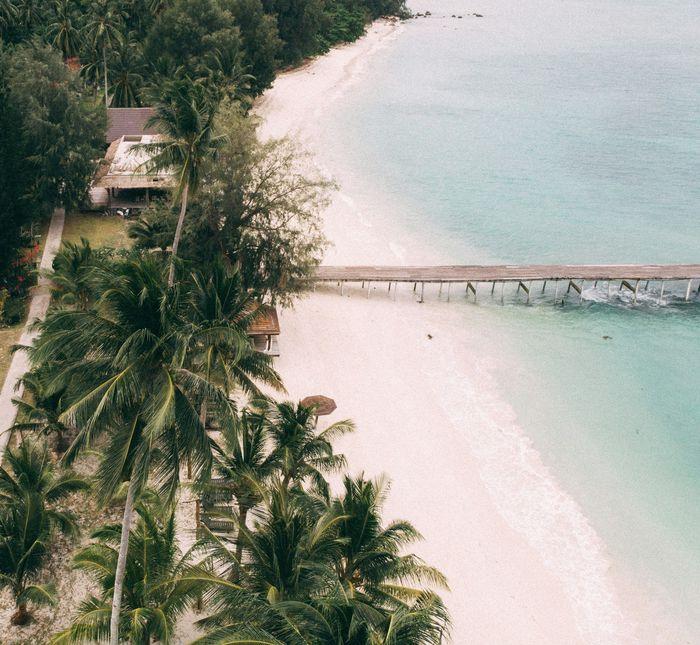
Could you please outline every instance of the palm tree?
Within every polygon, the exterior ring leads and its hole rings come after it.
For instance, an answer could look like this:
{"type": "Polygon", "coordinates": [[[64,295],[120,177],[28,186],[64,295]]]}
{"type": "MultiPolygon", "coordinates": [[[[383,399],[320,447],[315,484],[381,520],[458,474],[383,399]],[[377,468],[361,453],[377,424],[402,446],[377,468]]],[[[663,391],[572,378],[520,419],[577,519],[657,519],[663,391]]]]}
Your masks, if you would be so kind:
{"type": "Polygon", "coordinates": [[[323,473],[335,472],[345,467],[346,461],[343,455],[334,453],[332,443],[334,439],[354,430],[354,424],[348,420],[340,421],[329,426],[326,430],[317,433],[315,426],[315,417],[313,409],[298,404],[269,402],[264,410],[266,430],[273,445],[273,455],[282,476],[282,484],[286,489],[291,483],[300,484],[308,481],[320,493],[328,499],[328,486],[323,473]]]}
{"type": "Polygon", "coordinates": [[[58,310],[51,312],[40,325],[40,335],[29,353],[35,365],[51,363],[60,358],[60,378],[70,384],[74,402],[60,419],[80,429],[78,435],[64,457],[67,463],[101,436],[106,435],[106,446],[96,473],[97,492],[100,500],[109,501],[125,480],[129,482],[124,512],[112,603],[110,642],[116,645],[129,535],[134,504],[150,475],[158,485],[164,505],[172,502],[179,483],[180,464],[185,460],[192,460],[197,477],[209,476],[212,458],[210,443],[197,411],[205,398],[213,402],[224,419],[233,412],[227,394],[216,385],[186,368],[187,350],[182,331],[183,306],[178,289],[169,289],[165,283],[162,265],[151,257],[120,264],[91,310],[58,310]]]}
{"type": "MultiPolygon", "coordinates": [[[[207,596],[214,613],[197,623],[208,633],[196,643],[207,644],[246,642],[293,645],[336,645],[341,642],[350,645],[437,645],[448,632],[449,620],[443,604],[432,591],[414,590],[405,601],[396,601],[392,594],[369,596],[336,576],[347,554],[348,535],[341,525],[350,519],[340,512],[340,504],[325,506],[305,496],[277,486],[267,493],[255,530],[240,527],[237,537],[217,536],[206,530],[199,546],[210,554],[201,567],[220,574],[203,581],[211,587],[207,596]],[[233,554],[232,543],[241,541],[244,546],[245,560],[233,554]]],[[[383,567],[378,554],[369,567],[379,571],[383,567]]],[[[396,572],[389,563],[384,569],[396,572]]],[[[358,527],[361,522],[359,514],[355,520],[358,527]]]]}
{"type": "Polygon", "coordinates": [[[145,67],[139,45],[136,40],[122,40],[115,52],[114,61],[112,68],[112,106],[117,107],[140,107],[139,90],[143,83],[143,72],[145,67]]]}
{"type": "Polygon", "coordinates": [[[47,31],[47,37],[51,39],[51,43],[56,47],[62,51],[64,59],[72,58],[77,55],[80,44],[80,35],[77,29],[73,25],[71,14],[70,0],[54,0],[53,6],[54,10],[54,17],[53,22],[49,24],[47,31]]]}
{"type": "MultiPolygon", "coordinates": [[[[262,503],[265,497],[265,485],[276,470],[276,465],[266,446],[266,435],[262,418],[249,410],[243,410],[237,423],[224,426],[220,432],[220,438],[213,443],[214,455],[213,473],[217,478],[205,486],[204,492],[219,496],[223,493],[231,496],[235,501],[237,508],[237,517],[236,522],[243,530],[247,530],[247,518],[250,511],[262,503]]],[[[243,551],[243,540],[238,540],[236,544],[235,560],[241,563],[243,551]]]]}
{"type": "Polygon", "coordinates": [[[235,538],[215,535],[205,528],[199,546],[210,555],[202,566],[219,573],[219,578],[211,578],[209,596],[214,613],[199,624],[207,630],[230,626],[270,629],[268,622],[279,622],[275,609],[283,607],[283,603],[303,602],[333,585],[335,576],[332,563],[339,556],[341,545],[337,535],[336,526],[340,519],[333,511],[310,503],[277,484],[265,493],[265,504],[256,512],[259,518],[254,531],[244,527],[235,513],[229,517],[239,524],[235,538]],[[243,545],[244,558],[238,556],[238,549],[231,548],[239,543],[243,545]]]}
{"type": "Polygon", "coordinates": [[[18,17],[19,12],[17,6],[10,0],[0,0],[0,28],[4,29],[9,27],[14,24],[18,17]]]}
{"type": "Polygon", "coordinates": [[[155,18],[171,4],[171,0],[147,0],[147,5],[150,12],[155,18]]]}
{"type": "Polygon", "coordinates": [[[52,435],[56,437],[56,452],[63,453],[69,445],[68,440],[71,430],[59,420],[64,408],[65,386],[56,384],[47,370],[36,370],[25,373],[22,379],[25,394],[23,399],[13,398],[13,402],[17,407],[19,420],[10,428],[10,432],[30,432],[48,437],[52,435]]]}
{"type": "Polygon", "coordinates": [[[52,295],[59,303],[75,306],[79,309],[86,310],[89,306],[94,293],[94,288],[96,277],[96,258],[88,240],[82,237],[80,244],[69,242],[64,243],[54,259],[53,264],[53,272],[49,275],[52,285],[52,295]]]}
{"type": "Polygon", "coordinates": [[[386,526],[382,526],[381,512],[388,490],[388,483],[384,476],[374,481],[344,476],[344,494],[332,503],[335,511],[342,519],[339,524],[339,535],[342,540],[342,556],[336,563],[336,572],[340,581],[349,588],[359,591],[373,604],[388,604],[392,608],[401,607],[404,603],[420,596],[421,590],[408,587],[401,583],[412,581],[447,588],[447,581],[439,571],[426,565],[413,554],[402,555],[401,551],[408,545],[421,539],[421,534],[407,521],[395,521],[386,526]]]}
{"type": "Polygon", "coordinates": [[[125,13],[109,0],[98,0],[92,4],[89,19],[84,28],[87,40],[102,53],[105,107],[109,107],[108,83],[107,52],[114,49],[115,45],[122,41],[121,27],[125,13]]]}
{"type": "Polygon", "coordinates": [[[273,369],[271,357],[254,349],[247,335],[248,331],[256,316],[259,305],[251,293],[245,290],[239,272],[226,266],[221,258],[217,258],[204,269],[191,272],[191,286],[189,292],[192,308],[191,319],[193,326],[190,360],[191,368],[209,379],[213,379],[228,391],[239,388],[250,396],[259,397],[261,393],[257,383],[263,383],[279,391],[284,389],[279,374],[273,369]]]}
{"type": "Polygon", "coordinates": [[[42,18],[41,4],[40,0],[20,0],[17,6],[17,22],[27,29],[31,29],[33,25],[38,24],[42,18]]]}
{"type": "Polygon", "coordinates": [[[69,535],[76,535],[77,529],[73,516],[68,513],[57,510],[55,504],[73,492],[87,489],[87,483],[69,471],[60,471],[52,464],[46,446],[25,441],[16,450],[8,450],[5,456],[7,467],[0,467],[0,587],[8,587],[12,592],[17,608],[11,619],[12,624],[25,625],[31,616],[27,608],[29,602],[36,604],[53,604],[53,586],[34,583],[33,578],[41,568],[49,551],[51,540],[55,530],[59,530],[69,535]]]}
{"type": "MultiPolygon", "coordinates": [[[[148,645],[155,641],[166,645],[172,641],[176,620],[202,590],[203,583],[193,574],[197,571],[191,565],[191,554],[180,554],[177,543],[175,519],[173,512],[163,518],[147,505],[139,504],[137,510],[139,520],[130,535],[125,577],[125,590],[119,625],[119,639],[136,645],[148,645]]],[[[101,594],[91,596],[82,602],[71,626],[51,639],[54,645],[73,643],[91,643],[103,640],[109,633],[111,607],[106,599],[113,595],[121,528],[117,523],[101,527],[93,534],[94,542],[75,555],[75,568],[86,572],[100,586],[101,594]]]]}
{"type": "Polygon", "coordinates": [[[212,94],[204,84],[185,77],[163,82],[161,101],[154,108],[155,112],[145,127],[156,127],[164,139],[140,146],[152,157],[146,164],[148,170],[155,171],[170,169],[176,171],[177,183],[172,202],[180,201],[180,210],[173,242],[168,284],[173,286],[175,275],[175,261],[182,233],[189,195],[197,190],[200,181],[202,164],[213,156],[225,138],[214,133],[214,119],[218,105],[212,94]]]}

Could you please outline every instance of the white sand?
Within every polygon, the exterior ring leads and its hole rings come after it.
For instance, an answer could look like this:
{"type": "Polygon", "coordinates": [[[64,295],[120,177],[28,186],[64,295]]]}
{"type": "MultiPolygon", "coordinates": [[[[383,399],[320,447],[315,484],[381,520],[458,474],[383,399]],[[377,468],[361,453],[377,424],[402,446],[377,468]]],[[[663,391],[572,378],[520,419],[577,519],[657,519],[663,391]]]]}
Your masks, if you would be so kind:
{"type": "MultiPolygon", "coordinates": [[[[426,304],[416,305],[409,286],[401,289],[395,302],[381,288],[368,299],[359,289],[347,291],[344,298],[334,289],[321,289],[281,315],[282,335],[277,366],[293,399],[320,392],[335,397],[339,407],[333,418],[353,417],[360,429],[341,443],[353,471],[373,476],[386,471],[394,482],[385,517],[410,519],[426,538],[415,550],[449,577],[452,592],[445,595],[454,621],[454,643],[523,644],[617,643],[627,639],[627,628],[621,616],[602,545],[573,500],[557,487],[517,424],[511,409],[500,399],[491,373],[494,359],[483,350],[490,344],[477,313],[467,314],[463,306],[438,302],[434,294],[426,304]]],[[[318,143],[323,132],[322,118],[372,63],[372,54],[402,35],[403,26],[379,22],[359,42],[335,50],[299,70],[280,76],[258,105],[264,136],[294,135],[317,156],[320,165],[333,174],[341,189],[325,217],[325,230],[335,245],[327,257],[327,263],[380,263],[419,262],[431,259],[408,243],[389,221],[359,213],[342,170],[318,143]]]]}

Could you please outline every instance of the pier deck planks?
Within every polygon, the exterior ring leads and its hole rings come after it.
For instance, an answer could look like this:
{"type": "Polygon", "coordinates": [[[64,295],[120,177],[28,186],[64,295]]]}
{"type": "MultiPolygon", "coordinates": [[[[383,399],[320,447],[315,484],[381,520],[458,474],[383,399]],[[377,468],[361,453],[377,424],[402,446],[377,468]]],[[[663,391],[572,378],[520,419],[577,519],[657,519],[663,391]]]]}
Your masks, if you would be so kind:
{"type": "Polygon", "coordinates": [[[700,264],[624,264],[602,265],[463,265],[427,266],[319,266],[310,280],[314,282],[420,282],[430,283],[469,282],[508,282],[556,280],[583,280],[587,281],[626,280],[689,280],[700,279],[700,264]]]}

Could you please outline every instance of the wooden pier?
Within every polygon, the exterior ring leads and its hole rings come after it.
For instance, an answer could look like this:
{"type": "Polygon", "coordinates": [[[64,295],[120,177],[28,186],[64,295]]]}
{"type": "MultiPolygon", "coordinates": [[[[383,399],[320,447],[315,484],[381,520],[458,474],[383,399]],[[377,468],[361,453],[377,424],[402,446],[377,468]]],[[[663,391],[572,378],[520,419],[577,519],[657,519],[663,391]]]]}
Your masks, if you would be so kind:
{"type": "Polygon", "coordinates": [[[310,280],[315,283],[337,283],[342,291],[346,283],[361,283],[369,295],[372,284],[381,283],[387,285],[389,291],[399,283],[412,283],[415,292],[420,286],[420,303],[424,300],[425,284],[439,284],[441,292],[443,285],[447,286],[449,300],[451,286],[462,283],[468,296],[471,292],[476,302],[479,284],[486,284],[492,293],[499,284],[502,300],[504,286],[508,283],[517,284],[517,292],[522,291],[529,303],[533,283],[542,283],[542,293],[549,282],[555,283],[555,302],[560,293],[567,294],[574,290],[582,301],[584,288],[602,282],[607,284],[609,296],[613,285],[619,291],[626,290],[632,292],[635,303],[640,289],[647,289],[651,282],[659,283],[659,302],[663,302],[664,293],[668,282],[684,282],[685,301],[690,300],[694,280],[699,281],[697,288],[700,293],[700,264],[557,265],[462,265],[426,266],[319,266],[310,280]]]}

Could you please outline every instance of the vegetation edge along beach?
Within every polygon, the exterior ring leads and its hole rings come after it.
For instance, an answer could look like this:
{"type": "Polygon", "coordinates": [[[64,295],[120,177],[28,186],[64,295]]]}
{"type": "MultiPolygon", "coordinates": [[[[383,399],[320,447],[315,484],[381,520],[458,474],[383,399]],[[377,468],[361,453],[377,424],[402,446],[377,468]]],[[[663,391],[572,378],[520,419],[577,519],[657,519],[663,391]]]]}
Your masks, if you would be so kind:
{"type": "Polygon", "coordinates": [[[63,244],[54,260],[50,279],[51,305],[32,346],[14,348],[30,357],[11,440],[0,469],[0,571],[2,642],[439,643],[449,634],[450,619],[438,593],[448,585],[443,575],[406,549],[421,536],[407,520],[384,522],[381,511],[389,489],[386,478],[344,475],[340,487],[329,487],[328,475],[345,471],[347,461],[333,446],[337,438],[354,430],[351,420],[324,423],[318,402],[288,402],[271,356],[250,341],[250,329],[265,311],[303,296],[304,278],[320,262],[327,244],[318,220],[332,183],[299,162],[303,154],[291,140],[259,140],[256,119],[248,113],[255,96],[271,84],[276,71],[360,36],[369,22],[381,16],[406,17],[403,2],[214,0],[107,2],[3,0],[0,4],[0,192],[2,313],[9,323],[20,323],[31,291],[42,223],[59,207],[78,223],[106,149],[107,108],[152,107],[146,127],[157,133],[133,146],[142,175],[170,177],[169,190],[155,190],[128,227],[128,238],[106,247],[84,237],[63,244]],[[184,539],[176,523],[185,497],[196,508],[197,534],[184,539]]]}

